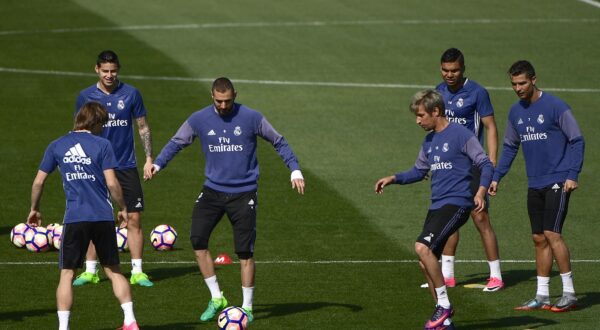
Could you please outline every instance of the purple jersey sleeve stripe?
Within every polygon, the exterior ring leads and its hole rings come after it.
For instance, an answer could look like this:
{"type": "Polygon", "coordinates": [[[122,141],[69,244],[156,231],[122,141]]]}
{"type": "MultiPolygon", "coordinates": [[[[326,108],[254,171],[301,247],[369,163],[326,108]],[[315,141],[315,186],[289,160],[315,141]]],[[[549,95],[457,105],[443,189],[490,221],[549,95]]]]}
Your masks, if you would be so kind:
{"type": "Polygon", "coordinates": [[[480,182],[480,186],[489,187],[492,178],[493,172],[493,167],[489,159],[476,137],[473,136],[469,139],[468,139],[463,148],[463,152],[465,152],[473,162],[481,171],[480,182]]]}
{"type": "Polygon", "coordinates": [[[271,124],[263,117],[260,122],[257,134],[267,141],[269,141],[274,147],[287,166],[291,171],[300,169],[300,167],[297,159],[291,148],[288,144],[285,138],[275,130],[271,124]]]}
{"type": "Polygon", "coordinates": [[[509,120],[505,129],[505,134],[502,152],[493,176],[493,181],[499,182],[507,173],[518,152],[520,141],[518,134],[512,125],[512,124],[509,120]]]}
{"type": "Polygon", "coordinates": [[[426,156],[422,147],[416,160],[413,168],[407,171],[395,174],[395,182],[398,184],[408,184],[420,181],[425,177],[429,170],[429,164],[426,156]]]}
{"type": "Polygon", "coordinates": [[[168,164],[178,152],[192,143],[196,135],[193,129],[187,120],[186,120],[178,130],[171,140],[165,145],[159,154],[154,163],[164,169],[168,164]]]}

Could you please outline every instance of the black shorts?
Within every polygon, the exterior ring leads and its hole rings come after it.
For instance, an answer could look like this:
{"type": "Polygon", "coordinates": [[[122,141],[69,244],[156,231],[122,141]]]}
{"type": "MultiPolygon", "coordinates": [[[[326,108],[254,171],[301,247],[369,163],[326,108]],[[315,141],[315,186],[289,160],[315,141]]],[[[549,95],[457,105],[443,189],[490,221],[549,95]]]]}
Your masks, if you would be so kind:
{"type": "MultiPolygon", "coordinates": [[[[472,196],[473,198],[476,195],[480,187],[481,171],[477,166],[473,165],[470,172],[472,177],[470,184],[470,188],[472,196]]],[[[487,212],[489,208],[489,198],[487,192],[484,199],[485,201],[485,206],[483,211],[487,212]]]]}
{"type": "Polygon", "coordinates": [[[115,171],[116,176],[120,184],[122,189],[123,195],[128,212],[140,212],[144,210],[144,202],[143,195],[140,178],[137,168],[128,168],[130,169],[116,170],[115,171]]]}
{"type": "Polygon", "coordinates": [[[471,209],[467,207],[461,207],[454,205],[445,205],[440,208],[433,210],[429,210],[421,234],[417,237],[417,241],[424,244],[429,247],[435,255],[439,258],[446,243],[449,237],[461,227],[465,224],[469,217],[471,209]]]}
{"type": "Polygon", "coordinates": [[[570,193],[563,192],[563,183],[556,183],[548,187],[539,189],[529,188],[527,199],[528,211],[530,219],[532,234],[540,234],[546,231],[561,233],[567,215],[570,193]]]}
{"type": "Polygon", "coordinates": [[[85,222],[69,223],[64,225],[61,238],[61,244],[59,254],[59,269],[74,269],[81,268],[85,260],[86,254],[90,241],[94,243],[95,247],[100,263],[104,266],[117,265],[120,263],[116,239],[115,228],[115,223],[112,221],[96,221],[92,222],[85,222]]]}
{"type": "Polygon", "coordinates": [[[233,229],[235,252],[241,259],[247,259],[253,257],[254,246],[256,238],[256,227],[257,191],[252,191],[232,194],[219,192],[207,187],[204,187],[194,206],[192,217],[191,233],[190,238],[194,250],[203,250],[208,248],[208,241],[213,230],[224,215],[227,214],[233,229]]]}

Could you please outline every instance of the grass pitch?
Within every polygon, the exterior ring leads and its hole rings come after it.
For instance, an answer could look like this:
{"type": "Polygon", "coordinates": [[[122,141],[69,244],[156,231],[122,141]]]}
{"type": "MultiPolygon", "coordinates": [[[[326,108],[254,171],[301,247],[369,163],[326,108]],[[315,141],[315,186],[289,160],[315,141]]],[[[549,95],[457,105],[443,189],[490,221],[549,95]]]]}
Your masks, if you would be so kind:
{"type": "MultiPolygon", "coordinates": [[[[384,196],[374,196],[373,185],[378,178],[413,166],[423,134],[406,107],[415,91],[439,83],[439,57],[445,48],[458,47],[466,54],[467,76],[489,88],[501,134],[510,105],[516,100],[505,71],[517,59],[530,59],[538,71],[538,85],[570,103],[586,140],[586,157],[578,191],[573,194],[564,235],[572,253],[575,284],[582,308],[565,314],[515,312],[511,308],[534,296],[535,275],[525,200],[526,182],[522,157],[518,157],[491,204],[492,221],[498,237],[506,290],[489,294],[462,285],[485,282],[488,269],[477,232],[470,223],[463,228],[456,269],[459,286],[449,292],[456,309],[455,323],[458,329],[597,329],[600,298],[598,285],[600,241],[593,239],[599,213],[598,144],[596,101],[600,95],[600,8],[580,1],[427,2],[417,1],[230,1],[226,3],[176,0],[168,3],[138,1],[5,1],[2,5],[3,22],[0,28],[0,76],[4,83],[0,91],[0,215],[0,328],[45,329],[57,327],[54,292],[58,279],[56,251],[37,255],[13,247],[8,239],[10,228],[27,217],[31,184],[47,143],[71,129],[74,103],[79,91],[97,81],[92,70],[97,53],[111,47],[122,59],[121,79],[141,89],[153,134],[156,155],[188,115],[209,103],[209,83],[219,75],[232,78],[238,90],[238,101],[261,111],[289,142],[299,157],[307,183],[307,195],[299,196],[289,188],[289,173],[269,144],[259,144],[261,171],[254,329],[420,329],[430,315],[434,304],[426,291],[418,287],[423,281],[412,249],[428,207],[429,183],[387,188],[384,196]]],[[[146,232],[159,223],[171,223],[180,233],[177,250],[161,254],[146,246],[144,268],[157,284],[152,288],[133,287],[136,316],[143,329],[215,329],[215,324],[197,321],[210,296],[195,265],[188,237],[191,208],[204,180],[198,143],[181,152],[163,173],[144,186],[147,207],[143,217],[146,232]]],[[[105,280],[96,286],[76,288],[71,329],[115,329],[122,321],[120,309],[110,291],[110,283],[105,280]]],[[[41,207],[47,224],[62,219],[64,197],[57,173],[47,184],[41,207]]],[[[232,304],[241,304],[238,264],[218,268],[219,283],[232,304]]],[[[212,236],[211,251],[232,254],[232,234],[225,218],[212,236]]],[[[556,270],[550,288],[554,300],[562,291],[556,270]]],[[[129,275],[129,254],[123,254],[123,271],[129,275]]]]}

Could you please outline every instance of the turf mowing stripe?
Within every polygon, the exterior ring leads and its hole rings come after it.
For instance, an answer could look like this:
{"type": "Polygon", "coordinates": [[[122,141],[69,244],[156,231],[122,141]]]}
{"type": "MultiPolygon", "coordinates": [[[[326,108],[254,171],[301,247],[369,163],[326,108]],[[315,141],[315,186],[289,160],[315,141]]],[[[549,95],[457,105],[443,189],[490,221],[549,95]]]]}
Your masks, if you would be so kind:
{"type": "MultiPolygon", "coordinates": [[[[269,261],[254,261],[258,264],[390,264],[415,263],[419,261],[415,259],[416,260],[319,260],[315,261],[299,260],[283,260],[279,261],[275,260],[269,261]]],[[[41,261],[39,262],[0,262],[0,266],[7,265],[56,265],[58,262],[48,261],[41,261]]],[[[144,261],[144,264],[196,264],[196,261],[144,261]]],[[[600,259],[580,259],[578,260],[571,260],[572,263],[600,263],[600,259]]],[[[501,263],[535,263],[535,260],[501,260],[501,263]]],[[[487,260],[454,260],[458,263],[487,263],[487,260]]],[[[232,262],[236,264],[240,262],[232,262]]]]}
{"type": "MultiPolygon", "coordinates": [[[[44,33],[72,33],[110,31],[129,31],[162,30],[203,29],[246,28],[298,27],[355,26],[382,25],[437,25],[492,24],[537,24],[560,23],[564,24],[575,23],[598,23],[600,20],[595,18],[583,18],[579,19],[563,18],[548,19],[544,18],[504,19],[486,19],[437,19],[423,20],[417,19],[395,20],[367,20],[345,21],[318,21],[296,22],[250,22],[244,23],[240,22],[234,23],[176,24],[166,25],[140,25],[126,26],[63,28],[42,30],[12,30],[0,31],[0,36],[5,35],[39,34],[44,33]]],[[[590,0],[579,0],[595,6],[599,6],[590,0]]]]}
{"type": "Polygon", "coordinates": [[[590,5],[595,7],[600,8],[600,3],[596,1],[592,0],[580,0],[578,1],[583,2],[590,5]]]}
{"type": "MultiPolygon", "coordinates": [[[[232,78],[233,82],[243,84],[266,85],[300,86],[321,87],[363,88],[379,88],[402,89],[420,89],[433,88],[433,85],[397,84],[369,83],[322,82],[314,81],[292,81],[236,79],[232,78]]],[[[70,76],[74,76],[97,77],[98,74],[77,72],[48,70],[36,70],[0,67],[0,72],[17,73],[39,75],[70,76]]],[[[212,83],[214,78],[173,77],[159,76],[121,75],[124,79],[139,80],[181,81],[186,82],[195,82],[212,83]]],[[[544,88],[543,90],[555,92],[592,93],[600,93],[600,89],[586,88],[544,88]]],[[[510,91],[514,91],[509,87],[493,87],[486,86],[487,90],[510,91]]]]}

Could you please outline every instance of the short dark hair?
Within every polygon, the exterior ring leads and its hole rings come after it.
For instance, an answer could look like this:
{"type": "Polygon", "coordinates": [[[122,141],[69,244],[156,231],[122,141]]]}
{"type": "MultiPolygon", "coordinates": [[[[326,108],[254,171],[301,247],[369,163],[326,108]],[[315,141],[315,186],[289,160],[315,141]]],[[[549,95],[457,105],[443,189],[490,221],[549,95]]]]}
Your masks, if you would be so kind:
{"type": "Polygon", "coordinates": [[[217,91],[221,93],[225,92],[229,90],[235,92],[235,89],[232,83],[229,78],[223,77],[219,77],[221,78],[218,78],[213,82],[211,90],[212,92],[217,91]]]}
{"type": "Polygon", "coordinates": [[[464,67],[464,58],[463,54],[459,49],[455,48],[449,48],[442,54],[441,59],[441,63],[455,62],[458,61],[461,67],[464,67]]]}
{"type": "Polygon", "coordinates": [[[108,120],[108,112],[100,103],[96,102],[87,102],[81,107],[76,116],[74,120],[74,130],[88,130],[92,131],[99,126],[106,124],[108,120]]]}
{"type": "Polygon", "coordinates": [[[527,75],[525,76],[530,79],[536,76],[535,70],[533,66],[529,61],[525,60],[520,60],[514,63],[513,63],[511,67],[509,68],[508,73],[511,76],[515,76],[523,74],[523,73],[527,75]]]}
{"type": "Polygon", "coordinates": [[[120,64],[119,59],[117,55],[114,51],[110,50],[104,50],[99,54],[97,58],[96,65],[99,67],[101,64],[106,63],[113,63],[117,65],[120,69],[120,64]]]}

